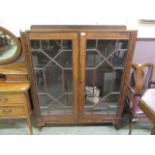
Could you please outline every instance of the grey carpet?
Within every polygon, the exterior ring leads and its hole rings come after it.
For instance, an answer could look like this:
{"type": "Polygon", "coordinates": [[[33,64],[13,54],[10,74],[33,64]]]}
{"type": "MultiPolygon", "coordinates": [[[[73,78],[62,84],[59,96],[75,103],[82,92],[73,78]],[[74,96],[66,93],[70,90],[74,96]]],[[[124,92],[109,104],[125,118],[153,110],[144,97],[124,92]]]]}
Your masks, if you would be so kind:
{"type": "MultiPolygon", "coordinates": [[[[33,134],[36,135],[128,135],[128,125],[126,124],[118,130],[116,130],[114,126],[111,124],[101,124],[99,125],[58,125],[47,125],[39,129],[37,127],[33,126],[33,134]]],[[[28,135],[29,133],[27,122],[24,120],[0,120],[0,135],[28,135]]],[[[133,124],[133,128],[132,135],[149,135],[152,125],[149,121],[150,120],[143,120],[133,124]]]]}

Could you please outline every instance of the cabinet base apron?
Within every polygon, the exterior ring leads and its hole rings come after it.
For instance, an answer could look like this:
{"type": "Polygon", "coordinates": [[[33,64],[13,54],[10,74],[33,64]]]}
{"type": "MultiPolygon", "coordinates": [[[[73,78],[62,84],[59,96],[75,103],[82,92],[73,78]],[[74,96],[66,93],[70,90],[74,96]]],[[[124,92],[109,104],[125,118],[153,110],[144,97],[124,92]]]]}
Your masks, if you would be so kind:
{"type": "Polygon", "coordinates": [[[99,116],[93,117],[95,116],[83,116],[80,120],[76,119],[73,119],[73,116],[43,116],[39,119],[37,119],[37,125],[39,128],[44,126],[48,124],[51,124],[56,125],[54,124],[63,125],[65,124],[70,125],[68,124],[73,125],[78,125],[76,124],[81,125],[98,124],[109,123],[107,124],[111,123],[117,128],[115,129],[119,129],[119,126],[120,128],[122,118],[120,117],[115,117],[115,115],[110,115],[112,116],[102,116],[104,117],[99,116]]]}

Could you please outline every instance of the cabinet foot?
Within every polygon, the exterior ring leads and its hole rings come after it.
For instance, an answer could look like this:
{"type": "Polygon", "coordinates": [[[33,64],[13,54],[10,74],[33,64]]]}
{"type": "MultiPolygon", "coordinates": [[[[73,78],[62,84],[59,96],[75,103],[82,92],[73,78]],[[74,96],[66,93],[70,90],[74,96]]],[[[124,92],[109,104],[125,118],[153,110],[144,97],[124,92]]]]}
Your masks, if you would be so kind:
{"type": "Polygon", "coordinates": [[[121,128],[121,124],[114,124],[115,129],[118,130],[121,128]]]}
{"type": "Polygon", "coordinates": [[[40,118],[37,122],[37,126],[40,130],[45,124],[44,121],[43,123],[41,119],[40,118]]]}
{"type": "Polygon", "coordinates": [[[155,135],[155,125],[154,125],[151,131],[151,135],[155,135]]]}
{"type": "Polygon", "coordinates": [[[121,128],[122,124],[122,119],[120,118],[116,120],[115,121],[113,124],[116,130],[119,130],[121,128]]]}

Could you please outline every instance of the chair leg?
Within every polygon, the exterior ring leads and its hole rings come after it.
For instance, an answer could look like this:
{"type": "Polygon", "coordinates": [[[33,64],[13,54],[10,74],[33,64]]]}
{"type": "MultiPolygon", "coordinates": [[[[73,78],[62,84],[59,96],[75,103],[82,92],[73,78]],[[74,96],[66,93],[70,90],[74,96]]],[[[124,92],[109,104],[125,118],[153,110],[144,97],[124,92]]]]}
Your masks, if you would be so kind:
{"type": "Polygon", "coordinates": [[[129,135],[131,135],[132,131],[132,119],[129,123],[129,135]]]}
{"type": "Polygon", "coordinates": [[[155,125],[154,125],[151,131],[151,135],[155,135],[155,125]]]}
{"type": "Polygon", "coordinates": [[[131,135],[132,131],[132,124],[133,122],[132,121],[133,117],[130,113],[129,118],[129,135],[131,135]]]}

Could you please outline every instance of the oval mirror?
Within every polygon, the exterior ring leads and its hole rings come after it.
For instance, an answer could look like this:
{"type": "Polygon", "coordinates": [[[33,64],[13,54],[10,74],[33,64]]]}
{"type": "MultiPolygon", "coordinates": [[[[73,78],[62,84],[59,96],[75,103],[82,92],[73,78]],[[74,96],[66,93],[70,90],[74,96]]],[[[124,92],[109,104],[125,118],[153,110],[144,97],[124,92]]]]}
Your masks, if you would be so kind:
{"type": "Polygon", "coordinates": [[[13,34],[4,28],[0,27],[0,64],[8,64],[16,60],[17,58],[20,54],[21,47],[19,41],[14,34],[13,34]]]}

